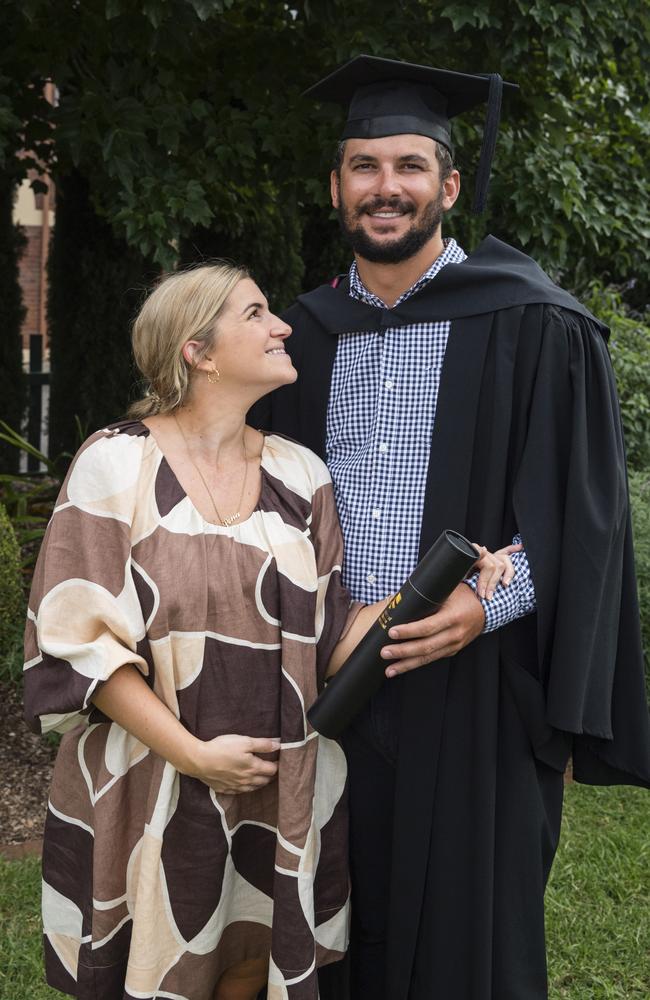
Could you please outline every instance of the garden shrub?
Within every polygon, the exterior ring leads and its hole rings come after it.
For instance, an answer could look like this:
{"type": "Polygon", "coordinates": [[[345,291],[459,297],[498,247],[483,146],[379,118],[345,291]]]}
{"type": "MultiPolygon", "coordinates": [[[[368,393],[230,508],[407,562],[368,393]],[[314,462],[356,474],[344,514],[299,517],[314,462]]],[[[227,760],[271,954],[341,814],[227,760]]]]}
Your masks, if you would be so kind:
{"type": "Polygon", "coordinates": [[[631,472],[629,477],[631,506],[633,523],[635,556],[641,617],[642,633],[645,654],[648,691],[650,696],[650,469],[631,472]]]}
{"type": "Polygon", "coordinates": [[[24,604],[21,577],[20,551],[11,522],[4,506],[0,503],[0,655],[5,655],[7,647],[15,641],[17,622],[22,627],[24,604]]]}

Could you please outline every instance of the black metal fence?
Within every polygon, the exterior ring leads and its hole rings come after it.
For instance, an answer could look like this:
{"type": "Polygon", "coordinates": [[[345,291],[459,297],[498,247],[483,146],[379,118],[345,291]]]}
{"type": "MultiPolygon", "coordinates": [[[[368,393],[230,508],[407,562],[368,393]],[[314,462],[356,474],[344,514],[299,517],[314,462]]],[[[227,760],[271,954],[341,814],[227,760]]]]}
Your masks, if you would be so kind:
{"type": "MultiPolygon", "coordinates": [[[[39,334],[31,334],[29,340],[28,377],[28,404],[26,422],[23,433],[32,445],[44,454],[48,454],[49,443],[48,426],[49,394],[50,373],[43,351],[43,336],[39,334]]],[[[37,458],[31,455],[24,455],[20,471],[32,472],[45,471],[37,458]]]]}

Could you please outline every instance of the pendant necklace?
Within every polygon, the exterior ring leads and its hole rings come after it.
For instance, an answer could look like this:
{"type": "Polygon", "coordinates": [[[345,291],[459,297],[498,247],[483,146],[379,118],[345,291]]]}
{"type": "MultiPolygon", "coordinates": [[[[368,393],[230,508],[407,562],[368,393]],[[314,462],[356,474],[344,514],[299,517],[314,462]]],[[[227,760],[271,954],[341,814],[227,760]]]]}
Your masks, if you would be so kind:
{"type": "MultiPolygon", "coordinates": [[[[173,415],[180,433],[183,439],[187,452],[189,458],[199,476],[210,499],[219,523],[223,526],[228,527],[239,520],[241,516],[240,509],[227,517],[223,518],[218,509],[212,493],[200,469],[192,457],[187,439],[176,413],[175,411],[173,415]]],[[[238,503],[238,508],[241,508],[246,486],[248,471],[248,459],[245,442],[245,431],[242,440],[243,450],[245,465],[245,473],[241,492],[238,503]]]]}

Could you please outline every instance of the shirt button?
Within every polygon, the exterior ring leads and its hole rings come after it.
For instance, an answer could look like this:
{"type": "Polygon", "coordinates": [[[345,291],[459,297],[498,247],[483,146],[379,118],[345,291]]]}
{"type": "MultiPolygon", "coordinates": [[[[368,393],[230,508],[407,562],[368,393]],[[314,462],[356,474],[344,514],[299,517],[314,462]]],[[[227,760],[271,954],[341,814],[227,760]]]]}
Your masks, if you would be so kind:
{"type": "Polygon", "coordinates": [[[387,389],[392,389],[394,385],[394,383],[392,379],[386,379],[384,383],[384,387],[387,389]]]}
{"type": "Polygon", "coordinates": [[[366,579],[368,583],[373,584],[376,582],[376,577],[374,573],[371,573],[367,574],[366,579]]]}
{"type": "Polygon", "coordinates": [[[381,513],[380,509],[376,508],[372,510],[372,517],[375,519],[379,519],[381,515],[381,513]]]}
{"type": "Polygon", "coordinates": [[[386,453],[388,450],[388,444],[385,442],[381,442],[379,445],[379,451],[382,453],[386,453]]]}

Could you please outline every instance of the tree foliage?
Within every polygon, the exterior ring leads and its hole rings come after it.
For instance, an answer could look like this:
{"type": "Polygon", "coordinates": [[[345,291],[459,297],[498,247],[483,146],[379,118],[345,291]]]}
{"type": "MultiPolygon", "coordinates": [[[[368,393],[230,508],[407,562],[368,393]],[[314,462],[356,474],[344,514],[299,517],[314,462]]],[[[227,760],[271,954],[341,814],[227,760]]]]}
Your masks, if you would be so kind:
{"type": "Polygon", "coordinates": [[[57,169],[64,174],[74,167],[89,179],[94,206],[133,247],[168,266],[176,262],[178,243],[198,226],[213,227],[233,240],[260,229],[268,235],[270,211],[291,204],[292,179],[282,175],[278,165],[290,154],[292,138],[279,127],[285,108],[285,93],[273,88],[286,67],[285,28],[292,19],[284,4],[168,0],[134,5],[124,0],[90,0],[86,4],[61,3],[53,27],[50,4],[29,0],[24,5],[23,39],[46,38],[45,52],[32,54],[43,74],[57,81],[61,102],[51,112],[57,169]]]}
{"type": "MultiPolygon", "coordinates": [[[[646,79],[650,50],[650,10],[646,0],[630,0],[623,7],[596,0],[567,3],[550,0],[374,0],[370,3],[245,0],[151,0],[135,5],[126,0],[60,0],[55,20],[46,0],[25,0],[20,6],[1,0],[3,13],[12,8],[2,70],[19,82],[0,105],[0,156],[10,157],[16,120],[26,121],[25,144],[43,156],[45,125],[54,125],[50,151],[64,171],[73,166],[89,179],[92,202],[122,239],[168,267],[198,228],[217,232],[228,248],[240,245],[276,270],[271,286],[283,285],[288,299],[305,268],[309,278],[342,258],[338,233],[329,216],[326,177],[340,121],[337,109],[313,106],[300,93],[337,64],[361,52],[479,72],[497,71],[522,87],[505,105],[488,216],[477,221],[470,216],[467,194],[449,223],[468,248],[488,230],[523,247],[569,286],[579,265],[610,282],[638,278],[639,294],[648,287],[650,271],[648,227],[650,120],[646,79]],[[62,94],[59,107],[44,112],[37,100],[39,80],[54,78],[62,94]],[[296,255],[296,226],[303,231],[302,260],[296,255]]],[[[456,126],[460,165],[470,189],[480,141],[481,116],[478,112],[456,126]]]]}

